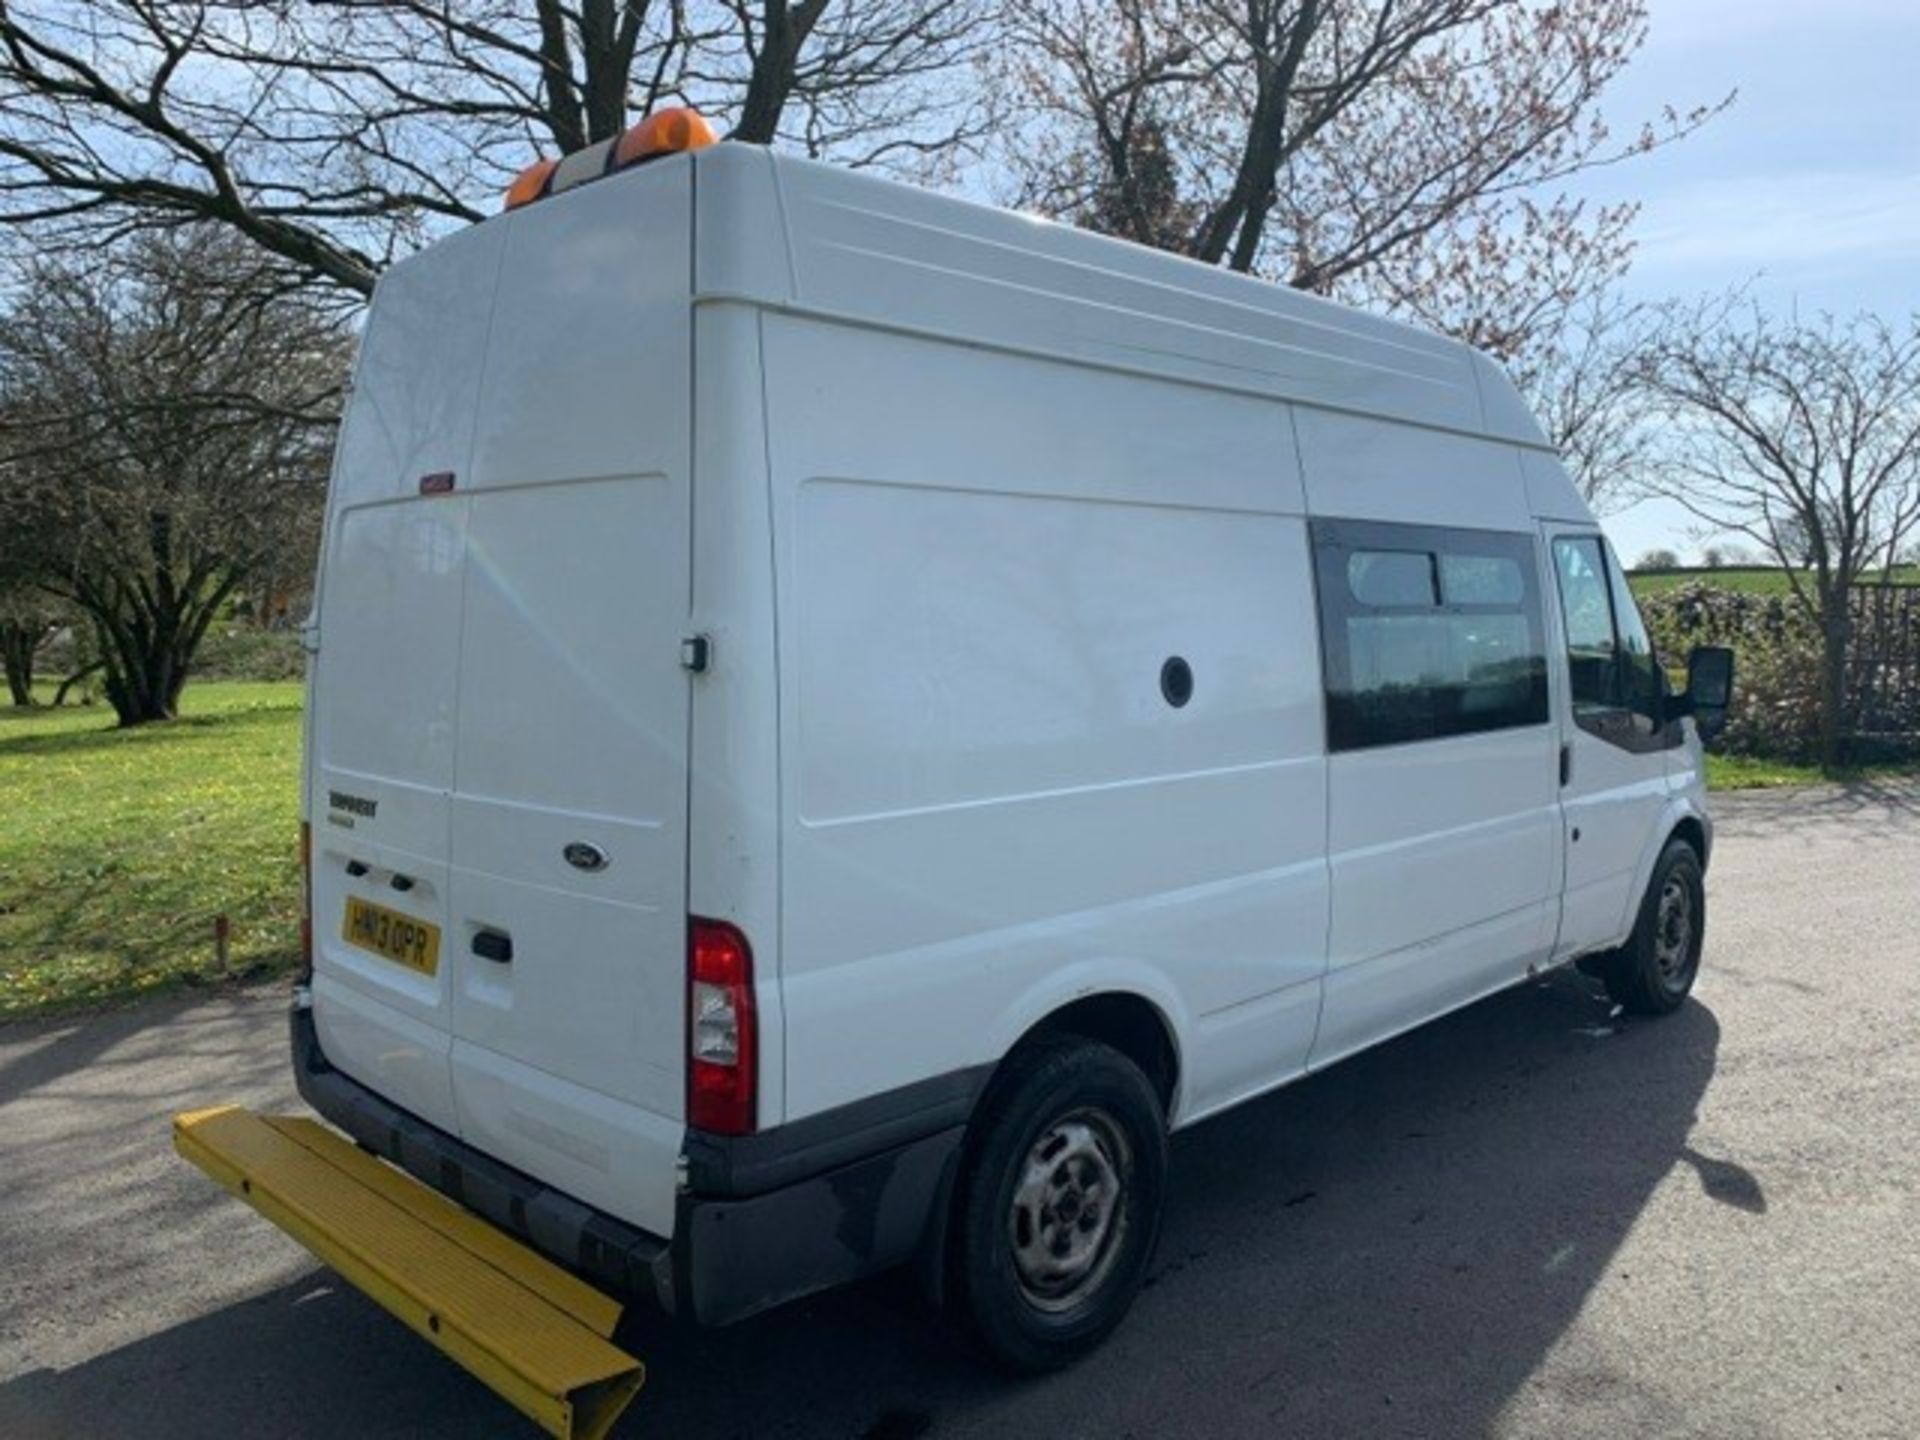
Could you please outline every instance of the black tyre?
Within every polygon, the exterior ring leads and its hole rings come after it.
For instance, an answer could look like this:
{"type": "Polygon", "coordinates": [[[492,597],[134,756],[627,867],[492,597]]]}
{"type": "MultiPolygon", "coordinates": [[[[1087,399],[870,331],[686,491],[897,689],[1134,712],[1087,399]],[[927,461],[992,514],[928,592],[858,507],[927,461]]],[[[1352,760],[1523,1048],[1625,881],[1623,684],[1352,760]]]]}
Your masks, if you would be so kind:
{"type": "Polygon", "coordinates": [[[1699,856],[1687,841],[1670,841],[1655,867],[1631,938],[1602,966],[1602,975],[1611,998],[1634,1014],[1651,1015],[1669,1014],[1684,1002],[1697,977],[1704,938],[1706,914],[1704,883],[1699,856]]]}
{"type": "Polygon", "coordinates": [[[1037,1373],[1063,1367],[1092,1350],[1120,1323],[1140,1287],[1158,1235],[1167,1163],[1165,1114],[1154,1088],[1136,1065],[1108,1045],[1063,1035],[1030,1042],[1009,1056],[975,1118],[955,1197],[953,1296],[959,1315],[993,1359],[1018,1372],[1037,1373]]]}

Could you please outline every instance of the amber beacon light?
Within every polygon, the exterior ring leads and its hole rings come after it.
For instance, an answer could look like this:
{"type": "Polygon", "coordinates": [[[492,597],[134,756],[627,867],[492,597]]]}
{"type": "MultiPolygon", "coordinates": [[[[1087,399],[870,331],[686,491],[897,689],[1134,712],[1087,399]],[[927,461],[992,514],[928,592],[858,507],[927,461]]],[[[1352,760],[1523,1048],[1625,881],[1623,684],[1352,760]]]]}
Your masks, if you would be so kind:
{"type": "Polygon", "coordinates": [[[503,209],[510,211],[612,172],[667,155],[691,151],[716,143],[717,137],[710,123],[693,108],[675,107],[652,113],[613,139],[605,140],[560,160],[542,159],[522,170],[507,189],[503,209]]]}

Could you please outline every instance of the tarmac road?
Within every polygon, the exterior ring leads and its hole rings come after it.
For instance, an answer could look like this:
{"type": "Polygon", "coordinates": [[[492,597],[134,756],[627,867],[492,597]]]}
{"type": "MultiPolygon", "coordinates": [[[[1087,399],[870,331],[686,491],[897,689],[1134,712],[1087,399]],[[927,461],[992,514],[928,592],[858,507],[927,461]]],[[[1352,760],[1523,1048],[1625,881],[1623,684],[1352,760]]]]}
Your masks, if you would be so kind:
{"type": "MultiPolygon", "coordinates": [[[[650,1380],[618,1435],[912,1438],[920,1436],[1915,1436],[1920,1418],[1920,785],[1722,798],[1707,964],[1693,1004],[1659,1022],[1622,1022],[1572,974],[1510,992],[1177,1138],[1168,1216],[1154,1275],[1128,1324],[1098,1356],[1068,1374],[1014,1384],[986,1370],[890,1279],[803,1303],[723,1333],[685,1335],[644,1313],[621,1336],[650,1366],[650,1380]]],[[[515,1436],[535,1433],[502,1404],[171,1153],[166,1120],[174,1110],[226,1100],[292,1106],[278,989],[0,1031],[0,1437],[515,1436]]]]}

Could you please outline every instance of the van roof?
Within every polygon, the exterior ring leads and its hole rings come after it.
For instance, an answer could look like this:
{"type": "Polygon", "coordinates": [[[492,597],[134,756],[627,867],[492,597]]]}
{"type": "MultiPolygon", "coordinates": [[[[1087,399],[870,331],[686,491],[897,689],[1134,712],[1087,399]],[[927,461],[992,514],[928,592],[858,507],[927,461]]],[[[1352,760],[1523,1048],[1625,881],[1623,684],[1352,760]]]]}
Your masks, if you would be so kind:
{"type": "Polygon", "coordinates": [[[695,152],[695,300],[729,299],[1258,394],[1546,449],[1550,446],[1510,378],[1497,363],[1464,343],[1263,280],[1074,227],[751,146],[727,142],[695,152]]]}

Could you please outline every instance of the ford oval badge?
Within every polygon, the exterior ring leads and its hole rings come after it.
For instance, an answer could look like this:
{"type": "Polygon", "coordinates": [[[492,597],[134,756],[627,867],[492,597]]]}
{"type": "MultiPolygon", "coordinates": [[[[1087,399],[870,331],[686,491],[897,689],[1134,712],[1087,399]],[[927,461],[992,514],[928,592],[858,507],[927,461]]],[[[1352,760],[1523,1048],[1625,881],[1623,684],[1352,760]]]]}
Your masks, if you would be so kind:
{"type": "Polygon", "coordinates": [[[597,872],[606,868],[610,857],[599,847],[589,842],[575,841],[564,846],[563,855],[568,864],[582,871],[597,872]]]}

